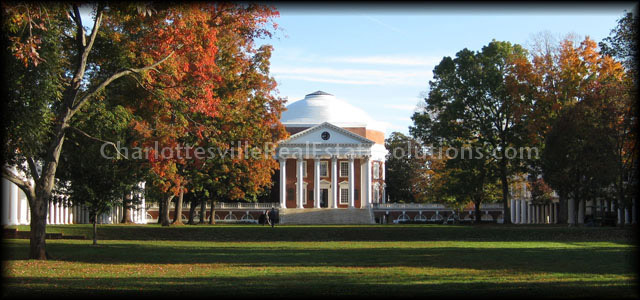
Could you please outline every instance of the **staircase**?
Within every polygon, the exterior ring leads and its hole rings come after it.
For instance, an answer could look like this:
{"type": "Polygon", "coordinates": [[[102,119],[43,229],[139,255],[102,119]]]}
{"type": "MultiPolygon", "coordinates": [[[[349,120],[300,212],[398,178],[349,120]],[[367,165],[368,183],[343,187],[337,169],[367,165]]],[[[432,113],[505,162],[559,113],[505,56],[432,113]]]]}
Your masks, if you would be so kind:
{"type": "Polygon", "coordinates": [[[340,209],[314,208],[296,209],[291,208],[287,209],[281,209],[279,213],[280,220],[280,224],[285,224],[289,225],[298,224],[316,224],[320,225],[325,224],[374,224],[373,214],[371,209],[358,209],[354,208],[350,209],[340,209]]]}

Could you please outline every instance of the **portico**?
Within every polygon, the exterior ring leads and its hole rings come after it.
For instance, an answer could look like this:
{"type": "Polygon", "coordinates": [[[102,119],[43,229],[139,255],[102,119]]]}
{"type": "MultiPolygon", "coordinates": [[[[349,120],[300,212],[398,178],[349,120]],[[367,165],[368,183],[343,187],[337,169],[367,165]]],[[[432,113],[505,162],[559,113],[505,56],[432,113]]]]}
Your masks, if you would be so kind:
{"type": "Polygon", "coordinates": [[[279,203],[281,209],[341,209],[370,208],[372,204],[384,202],[384,163],[387,152],[384,146],[384,135],[382,131],[371,127],[375,122],[363,111],[325,92],[317,91],[288,106],[281,121],[291,136],[285,140],[279,142],[275,157],[279,162],[279,203]]]}
{"type": "MultiPolygon", "coordinates": [[[[382,164],[380,160],[375,160],[374,142],[358,135],[326,122],[293,135],[287,140],[281,143],[277,150],[277,155],[280,165],[280,208],[367,208],[371,206],[374,198],[379,201],[383,196],[373,197],[374,188],[372,163],[382,164]]],[[[381,193],[380,188],[374,192],[381,193]]]]}

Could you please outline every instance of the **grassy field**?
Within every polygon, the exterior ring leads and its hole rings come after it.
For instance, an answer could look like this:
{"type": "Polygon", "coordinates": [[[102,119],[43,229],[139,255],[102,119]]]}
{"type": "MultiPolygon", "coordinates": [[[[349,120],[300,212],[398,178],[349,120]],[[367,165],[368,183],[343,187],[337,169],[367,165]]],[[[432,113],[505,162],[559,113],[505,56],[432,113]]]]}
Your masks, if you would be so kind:
{"type": "MultiPolygon", "coordinates": [[[[54,259],[47,261],[25,260],[29,240],[3,240],[3,295],[34,295],[48,293],[78,295],[143,293],[147,295],[251,296],[265,295],[290,297],[306,294],[330,295],[401,296],[476,296],[497,297],[517,294],[535,297],[582,297],[637,298],[636,251],[631,229],[605,228],[572,228],[545,226],[453,226],[431,225],[313,226],[285,226],[273,228],[251,225],[186,226],[163,228],[156,225],[104,225],[99,228],[100,245],[91,247],[91,240],[47,240],[48,250],[54,259]]],[[[91,225],[48,226],[48,232],[90,236],[91,225]]]]}

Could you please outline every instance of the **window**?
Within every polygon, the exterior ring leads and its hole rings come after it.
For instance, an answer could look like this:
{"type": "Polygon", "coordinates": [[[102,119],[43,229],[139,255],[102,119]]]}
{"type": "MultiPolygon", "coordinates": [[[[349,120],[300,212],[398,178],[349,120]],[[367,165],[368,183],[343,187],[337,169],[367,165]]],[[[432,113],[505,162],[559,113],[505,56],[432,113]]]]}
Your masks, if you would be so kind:
{"type": "Polygon", "coordinates": [[[303,197],[302,201],[303,205],[306,205],[307,203],[308,194],[307,193],[306,182],[303,187],[303,197]]]}
{"type": "Polygon", "coordinates": [[[373,165],[373,178],[375,179],[379,179],[380,170],[380,166],[378,162],[374,162],[373,165]]]}
{"type": "Polygon", "coordinates": [[[323,177],[327,177],[328,175],[328,162],[326,161],[321,161],[320,164],[320,176],[323,177]]]}
{"type": "Polygon", "coordinates": [[[341,188],[340,191],[340,204],[348,204],[349,199],[348,201],[349,190],[346,188],[341,188]]]}
{"type": "Polygon", "coordinates": [[[340,162],[340,177],[348,177],[348,169],[349,165],[348,162],[344,161],[340,162]]]}
{"type": "Polygon", "coordinates": [[[379,203],[380,199],[379,190],[380,188],[378,184],[377,183],[374,187],[373,198],[373,203],[379,203]]]}

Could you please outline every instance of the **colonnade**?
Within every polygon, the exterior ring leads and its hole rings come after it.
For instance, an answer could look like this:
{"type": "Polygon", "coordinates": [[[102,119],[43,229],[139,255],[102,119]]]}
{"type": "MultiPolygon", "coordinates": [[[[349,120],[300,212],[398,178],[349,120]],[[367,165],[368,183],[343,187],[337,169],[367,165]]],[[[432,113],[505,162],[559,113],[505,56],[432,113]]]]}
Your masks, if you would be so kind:
{"type": "Polygon", "coordinates": [[[511,199],[511,222],[514,224],[558,224],[558,214],[559,208],[558,203],[554,202],[549,204],[537,205],[523,199],[511,199]]]}
{"type": "MultiPolygon", "coordinates": [[[[30,208],[25,194],[18,186],[3,178],[2,181],[2,213],[0,220],[2,225],[30,225],[30,208]]],[[[83,224],[90,223],[89,212],[86,205],[75,205],[65,196],[57,196],[55,201],[49,201],[48,206],[48,211],[46,219],[47,224],[57,225],[66,224],[83,224]]],[[[118,223],[122,220],[123,210],[121,206],[112,207],[108,212],[99,215],[97,220],[99,224],[113,224],[118,223]]],[[[144,197],[141,197],[142,202],[131,211],[133,223],[146,224],[147,221],[144,197]]]]}

